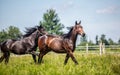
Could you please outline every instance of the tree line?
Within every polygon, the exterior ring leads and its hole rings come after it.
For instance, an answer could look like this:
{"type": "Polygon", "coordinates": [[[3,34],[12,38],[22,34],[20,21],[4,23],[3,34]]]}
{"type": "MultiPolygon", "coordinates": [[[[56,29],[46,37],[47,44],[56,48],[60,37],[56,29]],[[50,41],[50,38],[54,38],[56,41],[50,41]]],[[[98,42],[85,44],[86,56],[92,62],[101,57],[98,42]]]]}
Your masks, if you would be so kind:
{"type": "Polygon", "coordinates": [[[4,29],[1,31],[0,32],[0,42],[2,42],[8,39],[16,39],[20,38],[20,37],[22,34],[19,29],[20,28],[18,28],[14,26],[9,26],[8,28],[4,29]]]}
{"type": "Polygon", "coordinates": [[[106,45],[120,45],[120,40],[119,38],[117,42],[115,42],[110,38],[107,39],[105,34],[101,34],[100,36],[100,38],[97,34],[95,38],[95,42],[94,44],[92,40],[88,40],[87,38],[89,38],[87,36],[83,37],[80,38],[80,44],[78,44],[83,46],[86,45],[87,42],[89,45],[99,45],[100,42],[101,44],[101,42],[105,44],[106,45]]]}
{"type": "MultiPolygon", "coordinates": [[[[63,34],[62,28],[63,30],[64,26],[61,22],[60,24],[60,18],[59,18],[57,13],[56,13],[54,9],[50,9],[46,11],[47,12],[43,14],[43,20],[39,22],[39,25],[43,25],[41,26],[45,27],[46,31],[50,34],[54,34],[61,35],[63,34]]],[[[20,32],[19,28],[16,27],[12,25],[7,28],[0,31],[0,42],[2,42],[6,40],[7,39],[20,39],[18,38],[22,37],[23,34],[20,32]]]]}
{"type": "MultiPolygon", "coordinates": [[[[45,27],[46,31],[50,34],[54,34],[61,35],[63,34],[62,28],[63,30],[64,26],[61,22],[60,24],[60,17],[59,19],[58,15],[54,9],[48,9],[43,15],[43,20],[39,22],[39,25],[43,25],[41,26],[45,27]]],[[[19,28],[16,27],[11,25],[12,26],[10,26],[7,28],[0,31],[0,42],[2,42],[6,40],[7,39],[17,39],[21,38],[22,34],[23,35],[20,31],[19,28]]],[[[90,40],[91,41],[88,41],[86,36],[82,38],[81,36],[81,40],[80,45],[86,45],[84,44],[88,43],[92,45],[96,45],[99,44],[100,41],[104,42],[107,46],[108,45],[119,44],[120,46],[120,38],[117,43],[115,42],[114,42],[110,37],[107,41],[106,36],[105,34],[102,34],[99,38],[97,34],[95,38],[96,43],[94,43],[90,40]]]]}

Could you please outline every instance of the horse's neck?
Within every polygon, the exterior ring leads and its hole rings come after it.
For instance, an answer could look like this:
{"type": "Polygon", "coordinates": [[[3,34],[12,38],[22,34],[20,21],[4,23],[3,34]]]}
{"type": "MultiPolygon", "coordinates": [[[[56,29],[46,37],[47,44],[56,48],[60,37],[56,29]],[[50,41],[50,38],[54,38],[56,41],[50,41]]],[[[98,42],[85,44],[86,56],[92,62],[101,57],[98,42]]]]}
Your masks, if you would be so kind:
{"type": "Polygon", "coordinates": [[[34,41],[37,46],[38,40],[39,35],[40,36],[37,31],[32,34],[33,35],[32,38],[34,38],[34,41]]]}
{"type": "Polygon", "coordinates": [[[38,37],[38,32],[36,30],[35,32],[31,34],[31,38],[34,40],[36,40],[38,37]]]}
{"type": "Polygon", "coordinates": [[[71,31],[70,36],[70,38],[68,39],[72,40],[73,44],[73,48],[75,49],[76,45],[77,36],[78,36],[76,32],[71,31]]]}
{"type": "Polygon", "coordinates": [[[35,41],[37,37],[37,31],[36,31],[29,36],[24,38],[24,39],[28,39],[32,41],[35,41]]]}
{"type": "Polygon", "coordinates": [[[37,47],[38,35],[36,30],[35,32],[31,34],[28,38],[30,38],[29,41],[31,41],[33,45],[33,48],[36,48],[37,47]]]}

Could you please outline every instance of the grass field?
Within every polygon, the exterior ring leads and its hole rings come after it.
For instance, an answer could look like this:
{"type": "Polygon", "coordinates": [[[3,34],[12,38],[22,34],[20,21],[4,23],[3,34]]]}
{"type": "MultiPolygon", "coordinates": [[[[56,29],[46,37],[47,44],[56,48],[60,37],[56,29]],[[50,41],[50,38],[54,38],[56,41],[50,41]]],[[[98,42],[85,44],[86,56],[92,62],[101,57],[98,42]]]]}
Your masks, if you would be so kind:
{"type": "Polygon", "coordinates": [[[59,54],[51,53],[47,54],[44,58],[44,63],[40,64],[42,65],[36,64],[35,65],[30,55],[16,56],[11,56],[10,59],[9,63],[6,65],[5,66],[4,62],[0,63],[0,75],[120,75],[120,54],[111,54],[101,55],[101,56],[97,54],[82,54],[79,52],[75,52],[74,54],[79,63],[79,65],[75,65],[71,59],[70,58],[67,65],[62,64],[64,63],[65,55],[66,54],[59,54]]]}

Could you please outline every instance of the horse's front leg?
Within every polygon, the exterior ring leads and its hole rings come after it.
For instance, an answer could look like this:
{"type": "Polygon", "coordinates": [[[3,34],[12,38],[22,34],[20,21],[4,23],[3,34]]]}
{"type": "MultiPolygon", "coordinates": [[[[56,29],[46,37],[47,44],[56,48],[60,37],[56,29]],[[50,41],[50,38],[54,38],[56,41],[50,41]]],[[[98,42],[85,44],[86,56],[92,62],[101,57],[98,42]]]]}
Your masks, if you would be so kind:
{"type": "Polygon", "coordinates": [[[36,53],[36,49],[29,49],[31,50],[27,50],[26,53],[27,54],[32,54],[32,57],[35,63],[36,63],[37,59],[36,61],[36,54],[38,57],[38,54],[36,53]]]}
{"type": "Polygon", "coordinates": [[[36,63],[37,59],[36,61],[36,56],[39,56],[39,54],[34,51],[30,52],[26,52],[26,54],[32,54],[32,57],[35,63],[36,63]]]}
{"type": "Polygon", "coordinates": [[[41,64],[42,62],[43,56],[47,54],[50,50],[42,50],[41,48],[41,50],[38,57],[38,63],[41,64]]]}
{"type": "Polygon", "coordinates": [[[33,59],[36,64],[36,55],[32,54],[33,59]]]}
{"type": "Polygon", "coordinates": [[[64,60],[64,65],[66,65],[68,61],[69,57],[69,54],[66,54],[65,61],[64,60]]]}
{"type": "Polygon", "coordinates": [[[45,55],[40,53],[38,57],[38,63],[41,64],[43,56],[45,55]]]}
{"type": "Polygon", "coordinates": [[[37,48],[33,48],[35,47],[31,48],[24,53],[27,54],[32,54],[33,58],[37,58],[34,56],[39,56],[39,53],[36,53],[37,48]]]}
{"type": "Polygon", "coordinates": [[[75,64],[78,65],[78,63],[75,57],[74,56],[72,51],[70,50],[68,53],[69,55],[72,59],[75,64]]]}

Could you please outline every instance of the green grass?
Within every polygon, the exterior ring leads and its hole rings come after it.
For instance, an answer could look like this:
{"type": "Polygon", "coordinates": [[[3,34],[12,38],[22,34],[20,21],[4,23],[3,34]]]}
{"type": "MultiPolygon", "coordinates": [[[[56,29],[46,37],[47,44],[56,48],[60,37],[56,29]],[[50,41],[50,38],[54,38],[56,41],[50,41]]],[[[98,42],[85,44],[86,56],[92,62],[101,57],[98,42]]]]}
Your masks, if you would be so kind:
{"type": "Polygon", "coordinates": [[[101,56],[97,54],[82,54],[79,52],[75,52],[74,54],[79,63],[79,65],[75,65],[71,59],[70,58],[67,64],[68,65],[64,65],[65,54],[60,54],[50,53],[45,56],[44,57],[44,63],[40,64],[42,65],[36,64],[35,65],[30,55],[24,56],[11,56],[10,59],[9,63],[6,65],[5,66],[4,62],[0,63],[0,75],[120,75],[120,54],[111,54],[101,55],[101,56]]]}

